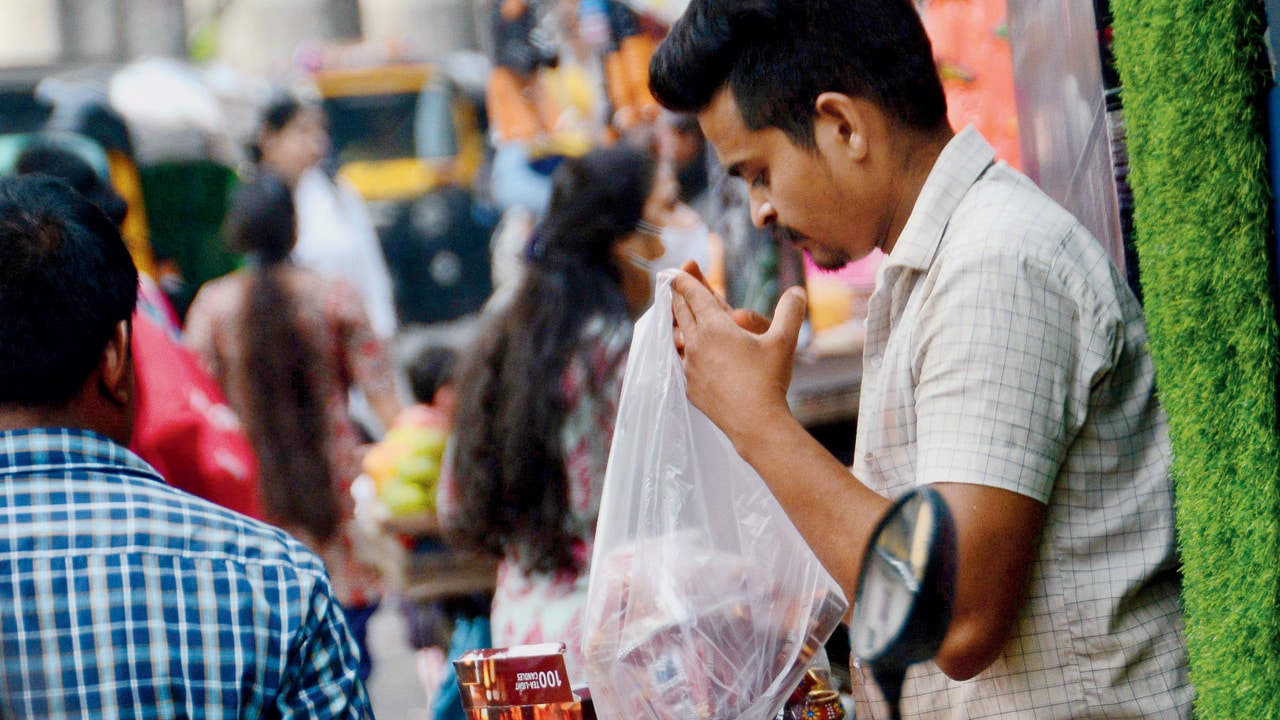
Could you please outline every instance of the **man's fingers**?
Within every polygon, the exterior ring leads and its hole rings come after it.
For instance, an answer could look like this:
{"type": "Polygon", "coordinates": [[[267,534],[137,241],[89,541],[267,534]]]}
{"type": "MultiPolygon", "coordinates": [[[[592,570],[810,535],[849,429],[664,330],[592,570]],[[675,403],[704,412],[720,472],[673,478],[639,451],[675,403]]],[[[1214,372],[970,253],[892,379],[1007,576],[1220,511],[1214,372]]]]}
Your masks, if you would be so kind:
{"type": "Polygon", "coordinates": [[[681,264],[681,270],[691,275],[705,287],[712,292],[721,308],[727,311],[732,309],[727,301],[711,287],[710,283],[695,260],[690,259],[681,264]]]}
{"type": "Polygon", "coordinates": [[[679,338],[677,348],[682,350],[684,343],[684,331],[692,329],[696,326],[696,319],[685,296],[678,292],[672,292],[672,310],[675,321],[677,337],[679,338]]]}
{"type": "Polygon", "coordinates": [[[738,326],[754,334],[760,335],[765,333],[769,329],[770,325],[769,320],[759,313],[748,309],[736,309],[732,311],[733,319],[738,326]]]}
{"type": "Polygon", "coordinates": [[[708,285],[706,279],[702,272],[702,271],[696,260],[688,259],[681,264],[680,269],[684,272],[688,273],[704,285],[708,285]]]}
{"type": "Polygon", "coordinates": [[[773,321],[764,335],[768,338],[784,341],[790,347],[794,348],[798,340],[799,333],[804,319],[807,306],[807,296],[803,288],[797,286],[791,288],[784,293],[778,303],[774,313],[773,321]]]}
{"type": "MultiPolygon", "coordinates": [[[[679,297],[684,299],[692,316],[691,321],[696,322],[697,317],[705,315],[709,317],[712,312],[723,312],[723,307],[709,288],[688,273],[666,270],[662,271],[672,273],[672,282],[673,298],[679,297]]],[[[684,326],[683,322],[679,323],[684,326]]]]}

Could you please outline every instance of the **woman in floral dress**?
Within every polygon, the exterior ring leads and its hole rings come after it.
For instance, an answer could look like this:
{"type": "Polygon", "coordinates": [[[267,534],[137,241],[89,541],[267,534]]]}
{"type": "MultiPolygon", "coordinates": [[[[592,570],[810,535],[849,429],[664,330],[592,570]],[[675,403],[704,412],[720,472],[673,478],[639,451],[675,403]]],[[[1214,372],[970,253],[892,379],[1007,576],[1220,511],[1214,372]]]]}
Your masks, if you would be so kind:
{"type": "Polygon", "coordinates": [[[229,240],[250,258],[246,268],[205,284],[194,299],[187,316],[184,337],[222,387],[246,427],[258,458],[261,502],[265,517],[303,541],[324,559],[337,595],[362,651],[362,673],[367,677],[370,661],[364,643],[364,622],[376,607],[378,582],[374,567],[356,559],[350,485],[360,472],[358,449],[361,438],[347,410],[348,390],[355,384],[364,390],[381,419],[389,425],[401,408],[396,392],[393,367],[382,343],[375,336],[358,295],[345,281],[330,279],[295,265],[288,259],[296,238],[294,205],[288,187],[268,173],[238,188],[229,216],[229,240]]]}
{"type": "Polygon", "coordinates": [[[679,200],[674,172],[643,150],[615,146],[565,161],[553,176],[553,197],[547,217],[536,230],[526,252],[527,272],[513,299],[490,320],[459,374],[459,399],[451,466],[441,480],[441,515],[454,542],[501,557],[491,616],[493,644],[499,647],[538,642],[563,642],[567,645],[566,663],[572,685],[585,684],[581,644],[588,572],[603,480],[634,318],[646,308],[653,292],[649,264],[664,252],[659,235],[679,200]]]}

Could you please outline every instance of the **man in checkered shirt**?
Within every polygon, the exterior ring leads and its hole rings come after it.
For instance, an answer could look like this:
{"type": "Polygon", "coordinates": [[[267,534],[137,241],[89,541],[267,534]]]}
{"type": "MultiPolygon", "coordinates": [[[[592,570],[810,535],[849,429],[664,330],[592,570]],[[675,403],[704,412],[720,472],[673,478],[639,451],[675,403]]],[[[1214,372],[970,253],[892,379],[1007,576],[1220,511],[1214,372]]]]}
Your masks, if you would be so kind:
{"type": "Polygon", "coordinates": [[[137,273],[114,224],[95,206],[59,180],[35,175],[0,179],[0,715],[7,718],[369,718],[368,698],[357,674],[358,654],[320,560],[287,534],[170,487],[151,467],[125,449],[132,430],[134,394],[129,321],[136,299],[137,273]]]}
{"type": "MultiPolygon", "coordinates": [[[[910,0],[694,0],[653,57],[650,83],[659,101],[674,111],[695,112],[727,171],[748,183],[753,222],[807,251],[818,265],[835,269],[880,247],[887,254],[868,305],[863,380],[853,474],[823,449],[792,416],[785,400],[805,298],[798,288],[783,295],[771,325],[743,327],[692,275],[675,278],[673,310],[683,342],[689,397],[722,429],[765,480],[826,567],[852,597],[870,534],[895,497],[926,483],[945,497],[958,525],[959,567],[953,621],[935,660],[912,668],[904,690],[904,716],[915,718],[1186,718],[1191,710],[1177,560],[1167,421],[1158,401],[1140,306],[1098,243],[1078,221],[1003,162],[974,129],[953,133],[927,35],[910,0]]],[[[888,711],[865,671],[856,672],[858,717],[885,717],[888,711]]]]}

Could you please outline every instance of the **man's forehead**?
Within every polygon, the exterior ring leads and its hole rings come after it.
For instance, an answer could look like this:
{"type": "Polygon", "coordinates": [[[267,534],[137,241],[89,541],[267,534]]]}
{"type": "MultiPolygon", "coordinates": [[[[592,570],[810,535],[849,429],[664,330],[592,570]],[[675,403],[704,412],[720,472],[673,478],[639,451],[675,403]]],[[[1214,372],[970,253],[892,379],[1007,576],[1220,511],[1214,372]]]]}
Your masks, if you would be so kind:
{"type": "Polygon", "coordinates": [[[747,128],[736,100],[730,88],[726,86],[717,92],[708,105],[697,116],[704,135],[714,147],[723,166],[731,170],[738,164],[747,159],[755,150],[754,133],[747,128]]]}

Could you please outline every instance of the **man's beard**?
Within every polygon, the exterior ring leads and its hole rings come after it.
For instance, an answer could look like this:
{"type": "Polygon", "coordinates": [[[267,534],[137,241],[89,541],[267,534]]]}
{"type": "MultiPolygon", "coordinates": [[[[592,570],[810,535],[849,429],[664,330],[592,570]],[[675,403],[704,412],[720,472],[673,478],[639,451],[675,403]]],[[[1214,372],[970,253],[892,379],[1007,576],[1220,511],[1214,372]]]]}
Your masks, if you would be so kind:
{"type": "MultiPolygon", "coordinates": [[[[833,249],[818,243],[814,243],[810,246],[805,248],[811,260],[820,268],[826,270],[837,270],[849,264],[853,260],[848,254],[841,250],[833,249]]],[[[775,222],[770,224],[769,231],[773,240],[778,243],[798,247],[808,238],[788,226],[775,222]]]]}

